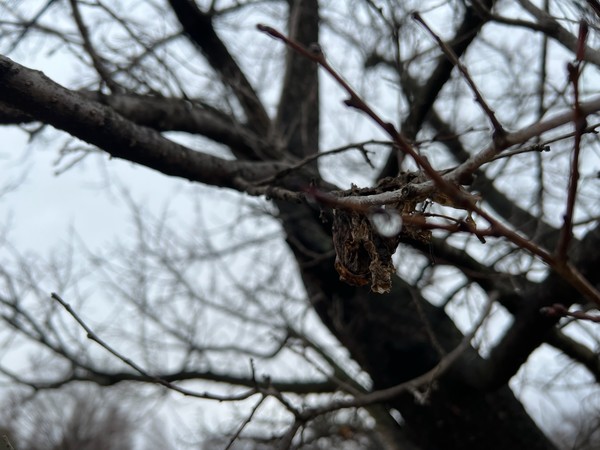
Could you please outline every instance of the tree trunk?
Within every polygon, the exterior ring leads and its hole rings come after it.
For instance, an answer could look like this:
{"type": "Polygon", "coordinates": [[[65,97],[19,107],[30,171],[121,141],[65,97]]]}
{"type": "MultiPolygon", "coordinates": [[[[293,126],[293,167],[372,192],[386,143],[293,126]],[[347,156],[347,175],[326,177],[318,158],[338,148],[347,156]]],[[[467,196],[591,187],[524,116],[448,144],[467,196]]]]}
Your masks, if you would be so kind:
{"type": "MultiPolygon", "coordinates": [[[[289,244],[296,257],[306,289],[321,320],[349,351],[352,356],[372,378],[375,389],[387,388],[419,376],[435,366],[441,357],[430,335],[431,329],[444,351],[450,351],[460,343],[463,336],[443,310],[425,301],[400,278],[394,277],[391,293],[382,295],[371,293],[368,287],[353,287],[341,282],[334,266],[334,257],[330,256],[317,260],[306,251],[323,254],[332,247],[327,224],[321,224],[310,207],[280,203],[279,207],[289,244]]],[[[491,392],[481,391],[469,385],[467,373],[478,368],[480,359],[475,350],[469,349],[433,388],[429,396],[423,404],[411,394],[405,394],[389,402],[389,407],[397,409],[403,415],[409,435],[422,449],[550,449],[554,447],[530,417],[507,385],[491,392]]]]}

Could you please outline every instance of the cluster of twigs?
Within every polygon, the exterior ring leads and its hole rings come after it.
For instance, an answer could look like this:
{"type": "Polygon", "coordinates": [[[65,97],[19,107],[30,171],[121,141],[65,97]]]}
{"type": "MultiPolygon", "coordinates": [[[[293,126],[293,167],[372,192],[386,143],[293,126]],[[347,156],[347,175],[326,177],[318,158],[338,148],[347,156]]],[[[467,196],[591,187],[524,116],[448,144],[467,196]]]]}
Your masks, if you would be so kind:
{"type": "Polygon", "coordinates": [[[50,297],[62,306],[86,333],[87,338],[91,340],[138,373],[148,382],[157,384],[185,396],[227,402],[246,400],[258,394],[259,398],[246,418],[232,436],[226,448],[230,449],[268,397],[274,398],[294,416],[294,422],[279,439],[279,448],[288,450],[299,429],[320,416],[342,409],[367,407],[387,401],[403,393],[408,392],[425,402],[436,380],[448,371],[453,364],[471,344],[472,340],[488,318],[494,303],[494,298],[490,298],[479,319],[471,330],[453,350],[445,354],[435,366],[425,373],[413,379],[388,388],[364,393],[344,383],[339,383],[339,389],[351,395],[341,399],[333,400],[321,406],[308,406],[301,408],[295,406],[281,391],[271,384],[268,376],[261,380],[257,377],[254,364],[251,359],[250,366],[254,386],[239,394],[218,395],[185,388],[178,384],[152,374],[130,358],[124,355],[99,336],[59,294],[53,292],[50,297]]]}
{"type": "Polygon", "coordinates": [[[554,271],[575,288],[589,301],[600,306],[600,292],[569,262],[567,253],[572,232],[573,214],[577,191],[579,150],[582,135],[587,127],[585,116],[596,109],[600,100],[595,100],[584,106],[580,103],[578,86],[587,38],[587,23],[581,22],[575,63],[569,65],[569,76],[574,88],[574,112],[554,117],[528,127],[530,132],[522,131],[508,133],[498,120],[492,108],[488,105],[464,66],[452,51],[426,23],[420,15],[416,13],[412,17],[431,34],[447,57],[457,66],[473,92],[478,103],[493,127],[493,142],[489,147],[474,155],[458,167],[443,175],[433,168],[427,159],[421,156],[393,124],[380,117],[356,92],[330,64],[318,45],[307,48],[273,28],[259,23],[257,29],[283,42],[295,51],[319,65],[345,90],[349,97],[343,103],[362,112],[388,134],[397,149],[413,159],[429,180],[418,185],[411,185],[397,191],[363,197],[352,197],[334,198],[328,195],[328,202],[330,206],[361,210],[366,205],[375,206],[406,201],[414,197],[423,198],[440,193],[449,200],[452,206],[474,213],[490,225],[483,233],[472,226],[462,227],[458,224],[458,230],[470,232],[478,236],[490,236],[503,237],[518,247],[528,251],[550,266],[554,271]],[[461,181],[469,177],[483,165],[491,161],[504,150],[563,124],[569,121],[575,122],[575,147],[571,164],[567,206],[559,241],[554,252],[550,252],[502,223],[473,201],[473,197],[459,188],[461,181]]]}

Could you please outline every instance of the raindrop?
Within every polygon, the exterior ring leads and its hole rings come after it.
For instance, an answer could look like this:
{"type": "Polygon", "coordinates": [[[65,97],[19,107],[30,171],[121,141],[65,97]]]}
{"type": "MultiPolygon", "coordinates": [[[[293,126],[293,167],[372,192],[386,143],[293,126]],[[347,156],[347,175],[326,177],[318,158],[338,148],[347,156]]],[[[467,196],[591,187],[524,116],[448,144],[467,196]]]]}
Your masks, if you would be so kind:
{"type": "Polygon", "coordinates": [[[402,228],[402,219],[400,214],[396,209],[378,208],[371,212],[369,217],[372,224],[376,231],[381,235],[388,238],[393,237],[399,234],[402,228]]]}

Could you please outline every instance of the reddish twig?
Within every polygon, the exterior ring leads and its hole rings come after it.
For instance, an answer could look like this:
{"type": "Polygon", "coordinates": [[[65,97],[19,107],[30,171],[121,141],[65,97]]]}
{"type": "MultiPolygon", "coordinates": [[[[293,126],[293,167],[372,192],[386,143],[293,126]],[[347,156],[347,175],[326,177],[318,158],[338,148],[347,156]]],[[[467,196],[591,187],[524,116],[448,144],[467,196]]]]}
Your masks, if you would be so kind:
{"type": "Polygon", "coordinates": [[[494,129],[494,140],[500,142],[504,139],[506,132],[504,128],[496,117],[494,112],[485,100],[470,75],[465,65],[461,62],[456,54],[451,47],[446,44],[426,23],[419,13],[415,12],[412,16],[414,20],[421,24],[434,39],[447,57],[459,70],[467,83],[473,92],[476,100],[480,105],[482,109],[489,119],[494,129]]]}
{"type": "Polygon", "coordinates": [[[573,84],[574,96],[573,121],[575,126],[574,147],[571,163],[571,167],[566,209],[564,219],[556,249],[556,259],[558,263],[566,262],[567,258],[567,250],[572,237],[573,215],[575,206],[579,173],[579,168],[578,170],[581,141],[582,136],[587,126],[586,116],[581,109],[579,98],[579,80],[581,73],[588,31],[588,26],[585,21],[581,21],[580,25],[576,61],[567,65],[569,80],[573,84]]]}
{"type": "Polygon", "coordinates": [[[570,312],[565,306],[561,304],[556,303],[551,306],[542,308],[541,308],[540,312],[545,315],[551,317],[571,317],[580,320],[584,320],[591,321],[596,323],[600,323],[600,316],[596,315],[591,315],[586,313],[582,311],[576,311],[570,312]]]}
{"type": "MultiPolygon", "coordinates": [[[[344,89],[349,94],[349,98],[343,102],[347,105],[363,111],[376,122],[380,127],[388,132],[393,138],[397,134],[394,125],[381,119],[361,98],[354,90],[335,70],[328,62],[320,48],[317,44],[308,49],[271,27],[260,24],[256,27],[261,31],[276,39],[280,40],[300,54],[318,64],[326,70],[344,89]]],[[[410,145],[403,139],[406,146],[410,145]]]]}
{"type": "Polygon", "coordinates": [[[456,186],[442,177],[430,164],[427,159],[421,156],[406,139],[402,134],[398,132],[393,124],[382,119],[356,92],[328,62],[319,47],[308,49],[302,45],[273,28],[258,23],[257,28],[261,31],[281,41],[302,55],[318,64],[328,72],[348,94],[349,98],[344,101],[346,105],[362,111],[376,123],[389,135],[400,150],[412,157],[417,164],[434,183],[438,189],[452,199],[455,205],[463,209],[470,210],[472,202],[467,196],[463,195],[456,186]]]}

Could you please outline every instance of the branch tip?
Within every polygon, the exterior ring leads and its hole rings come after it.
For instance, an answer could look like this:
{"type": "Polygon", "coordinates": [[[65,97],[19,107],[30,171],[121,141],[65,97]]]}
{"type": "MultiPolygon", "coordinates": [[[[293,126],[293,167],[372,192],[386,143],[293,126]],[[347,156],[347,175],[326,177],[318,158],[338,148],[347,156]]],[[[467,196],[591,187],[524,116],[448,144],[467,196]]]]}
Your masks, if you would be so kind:
{"type": "Polygon", "coordinates": [[[256,26],[258,30],[269,35],[274,38],[279,39],[283,38],[282,37],[282,36],[278,31],[271,27],[263,24],[257,24],[256,26]]]}

